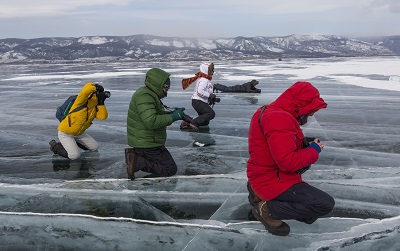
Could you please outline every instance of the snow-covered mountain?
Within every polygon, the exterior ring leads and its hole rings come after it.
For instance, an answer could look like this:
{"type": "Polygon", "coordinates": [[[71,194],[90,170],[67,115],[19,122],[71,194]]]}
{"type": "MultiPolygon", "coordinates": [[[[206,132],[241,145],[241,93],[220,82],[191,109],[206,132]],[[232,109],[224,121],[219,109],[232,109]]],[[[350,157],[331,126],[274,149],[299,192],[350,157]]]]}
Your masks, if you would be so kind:
{"type": "Polygon", "coordinates": [[[357,56],[389,56],[400,55],[400,36],[386,37],[372,42],[331,35],[294,35],[279,37],[244,37],[205,39],[195,38],[164,37],[148,35],[133,35],[131,36],[88,36],[76,38],[52,38],[18,39],[14,38],[0,39],[0,63],[19,62],[47,61],[84,60],[97,60],[101,61],[120,60],[158,60],[165,61],[188,60],[211,60],[265,58],[306,57],[329,57],[336,56],[340,57],[357,56]]]}

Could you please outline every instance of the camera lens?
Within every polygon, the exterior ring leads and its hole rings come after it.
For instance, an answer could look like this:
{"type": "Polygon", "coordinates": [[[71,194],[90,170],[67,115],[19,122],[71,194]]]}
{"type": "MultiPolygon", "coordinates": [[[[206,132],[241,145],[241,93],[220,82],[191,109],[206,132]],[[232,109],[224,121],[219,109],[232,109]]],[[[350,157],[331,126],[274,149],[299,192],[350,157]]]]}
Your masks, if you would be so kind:
{"type": "Polygon", "coordinates": [[[106,91],[104,92],[106,97],[109,98],[110,98],[111,94],[109,91],[106,91]]]}

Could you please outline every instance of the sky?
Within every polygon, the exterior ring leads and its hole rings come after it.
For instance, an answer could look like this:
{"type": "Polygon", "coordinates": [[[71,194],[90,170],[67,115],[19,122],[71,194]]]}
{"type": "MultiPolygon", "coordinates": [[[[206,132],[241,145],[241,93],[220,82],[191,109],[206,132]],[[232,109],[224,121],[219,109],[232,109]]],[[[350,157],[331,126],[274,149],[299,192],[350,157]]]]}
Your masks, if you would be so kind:
{"type": "Polygon", "coordinates": [[[0,39],[7,38],[71,37],[94,36],[123,36],[141,34],[155,35],[168,37],[225,38],[240,36],[250,37],[257,36],[285,36],[293,34],[304,35],[337,35],[355,38],[360,37],[400,35],[400,0],[278,0],[205,0],[201,1],[183,0],[67,0],[0,0],[0,39]]]}

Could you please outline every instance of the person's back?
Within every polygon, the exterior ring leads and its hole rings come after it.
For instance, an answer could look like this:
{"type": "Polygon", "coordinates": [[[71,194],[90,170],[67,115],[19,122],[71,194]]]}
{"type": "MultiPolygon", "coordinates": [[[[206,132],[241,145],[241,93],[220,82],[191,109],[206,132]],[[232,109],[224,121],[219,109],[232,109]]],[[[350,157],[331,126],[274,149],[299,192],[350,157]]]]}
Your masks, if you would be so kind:
{"type": "Polygon", "coordinates": [[[85,84],[76,99],[70,110],[70,111],[74,111],[74,109],[83,105],[87,104],[85,108],[78,111],[70,114],[66,116],[66,118],[61,121],[57,129],[60,131],[74,135],[80,135],[88,128],[92,125],[92,121],[96,118],[100,120],[104,120],[108,117],[108,113],[104,105],[98,105],[98,99],[96,95],[91,95],[97,91],[95,83],[90,82],[85,84]]]}

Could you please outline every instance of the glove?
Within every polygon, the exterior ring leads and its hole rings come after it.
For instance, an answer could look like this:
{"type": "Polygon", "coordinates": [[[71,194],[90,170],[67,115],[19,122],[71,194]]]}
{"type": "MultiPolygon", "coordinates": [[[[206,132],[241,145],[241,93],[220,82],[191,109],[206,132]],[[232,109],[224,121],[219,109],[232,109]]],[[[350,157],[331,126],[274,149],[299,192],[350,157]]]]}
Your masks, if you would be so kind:
{"type": "Polygon", "coordinates": [[[318,153],[318,155],[321,151],[321,148],[318,144],[313,141],[314,142],[311,142],[308,148],[314,148],[318,153]]]}
{"type": "MultiPolygon", "coordinates": [[[[303,148],[306,148],[310,146],[310,144],[316,139],[313,137],[305,137],[303,140],[303,148]]],[[[319,143],[319,140],[318,141],[319,143]]]]}
{"type": "Polygon", "coordinates": [[[104,90],[103,86],[99,85],[100,84],[95,84],[96,90],[98,92],[104,92],[104,90]]]}
{"type": "Polygon", "coordinates": [[[213,101],[216,97],[216,95],[212,93],[211,93],[208,99],[209,102],[213,102],[213,101]]]}
{"type": "Polygon", "coordinates": [[[99,105],[104,105],[104,102],[107,97],[105,93],[106,92],[97,92],[98,104],[99,105]]]}
{"type": "Polygon", "coordinates": [[[183,111],[186,109],[184,108],[179,108],[175,109],[172,113],[169,114],[172,116],[173,121],[182,120],[184,119],[185,115],[183,111]]]}
{"type": "Polygon", "coordinates": [[[296,173],[300,174],[301,175],[306,172],[306,171],[310,169],[311,165],[309,165],[296,171],[296,173]]]}

